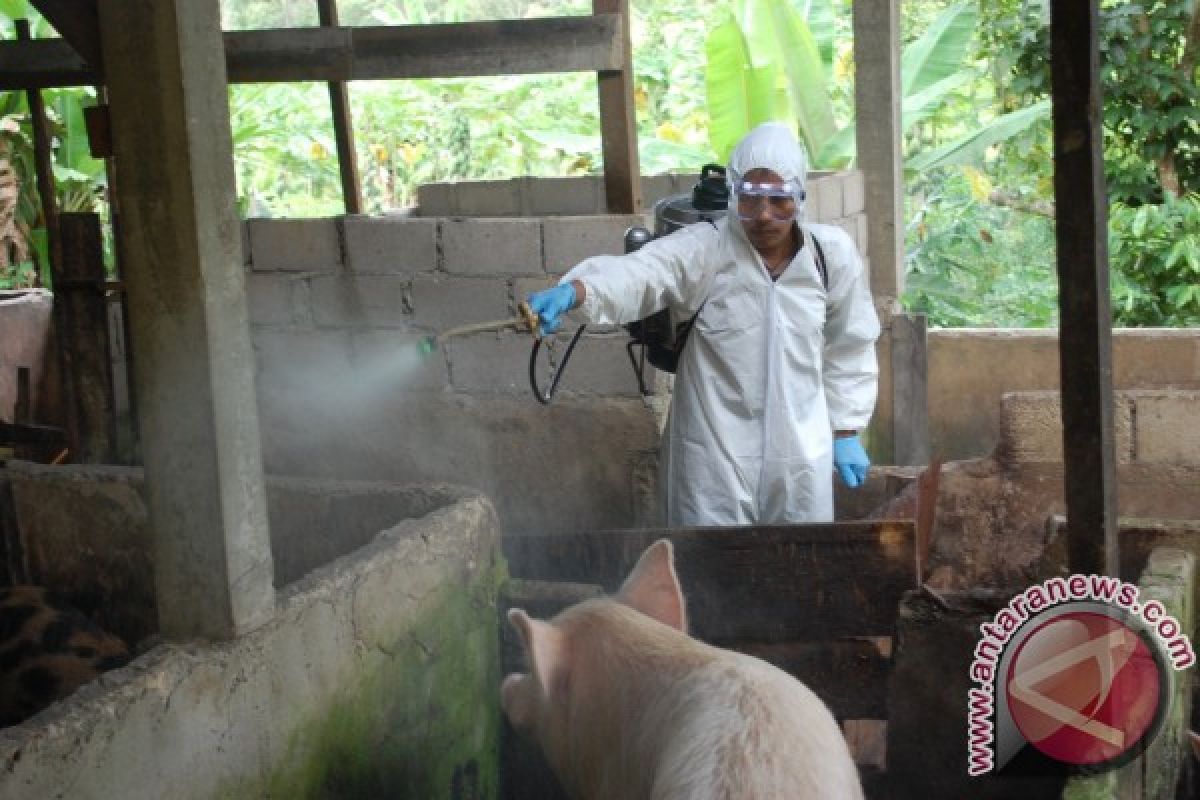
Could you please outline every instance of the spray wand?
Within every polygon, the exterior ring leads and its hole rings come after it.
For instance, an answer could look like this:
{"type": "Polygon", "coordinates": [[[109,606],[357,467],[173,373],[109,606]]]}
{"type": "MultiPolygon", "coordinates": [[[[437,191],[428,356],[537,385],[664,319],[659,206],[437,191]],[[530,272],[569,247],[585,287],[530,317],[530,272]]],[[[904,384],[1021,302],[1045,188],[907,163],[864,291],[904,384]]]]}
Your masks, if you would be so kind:
{"type": "Polygon", "coordinates": [[[419,345],[422,353],[427,355],[437,351],[447,339],[458,336],[477,333],[503,330],[512,328],[518,331],[528,331],[538,338],[538,318],[526,301],[518,304],[518,316],[516,317],[488,322],[463,325],[450,329],[439,334],[425,337],[419,345]]]}
{"type": "Polygon", "coordinates": [[[430,335],[421,340],[418,346],[422,355],[428,356],[437,351],[446,340],[453,337],[477,333],[504,330],[511,328],[521,332],[528,331],[534,336],[534,342],[529,363],[529,378],[531,388],[536,399],[543,404],[549,404],[567,362],[586,326],[580,325],[567,347],[559,364],[551,373],[549,386],[544,390],[537,381],[537,358],[543,339],[540,333],[538,316],[531,308],[527,302],[520,302],[518,306],[518,316],[502,320],[464,325],[447,330],[437,335],[430,335]]]}

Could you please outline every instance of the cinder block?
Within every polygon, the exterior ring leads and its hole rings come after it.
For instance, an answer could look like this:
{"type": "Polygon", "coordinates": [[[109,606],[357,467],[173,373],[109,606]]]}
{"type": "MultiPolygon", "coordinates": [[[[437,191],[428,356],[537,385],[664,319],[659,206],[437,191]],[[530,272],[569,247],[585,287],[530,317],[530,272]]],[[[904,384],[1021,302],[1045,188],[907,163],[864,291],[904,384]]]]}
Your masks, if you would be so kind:
{"type": "Polygon", "coordinates": [[[619,255],[624,252],[624,233],[629,227],[643,224],[639,215],[602,215],[594,216],[548,218],[543,221],[543,235],[545,259],[545,271],[552,274],[565,271],[586,258],[599,254],[619,255]]]}
{"type": "Polygon", "coordinates": [[[603,212],[603,200],[600,180],[592,176],[548,178],[530,178],[524,185],[524,199],[523,212],[531,216],[546,216],[598,214],[603,212]]]}
{"type": "Polygon", "coordinates": [[[394,396],[399,403],[401,393],[417,390],[440,390],[450,385],[446,354],[440,349],[427,355],[420,346],[425,338],[425,334],[392,330],[375,331],[355,332],[351,334],[351,365],[357,377],[356,385],[370,384],[383,396],[394,396]]]}
{"type": "Polygon", "coordinates": [[[400,217],[347,216],[343,219],[347,267],[354,273],[393,273],[434,271],[437,267],[437,220],[400,217]]]}
{"type": "Polygon", "coordinates": [[[314,324],[323,327],[358,327],[407,326],[411,320],[411,299],[409,295],[410,278],[397,276],[319,276],[311,280],[310,287],[314,324]]]}
{"type": "Polygon", "coordinates": [[[851,170],[841,173],[842,191],[842,215],[848,217],[865,211],[865,190],[863,173],[859,170],[851,170]]]}
{"type": "Polygon", "coordinates": [[[1176,390],[1138,391],[1129,393],[1135,403],[1136,437],[1136,460],[1141,462],[1182,464],[1200,462],[1200,392],[1176,390]]]}
{"type": "MultiPolygon", "coordinates": [[[[1007,392],[1002,396],[999,449],[1005,456],[1018,463],[1061,462],[1063,457],[1061,402],[1059,393],[1054,391],[1007,392]]],[[[1113,403],[1116,457],[1118,463],[1130,463],[1133,455],[1133,404],[1128,397],[1118,394],[1113,403]]]]}
{"type": "Polygon", "coordinates": [[[469,275],[542,275],[541,221],[528,219],[481,219],[455,218],[442,221],[443,267],[447,273],[469,275]]]}
{"type": "Polygon", "coordinates": [[[338,271],[342,258],[336,222],[332,217],[311,219],[252,219],[247,222],[251,252],[250,261],[256,271],[294,271],[331,273],[338,271]]]}
{"type": "Polygon", "coordinates": [[[417,188],[418,211],[422,217],[454,216],[460,213],[457,198],[457,184],[451,183],[420,184],[417,188]]]}
{"type": "Polygon", "coordinates": [[[520,211],[519,183],[515,180],[499,180],[497,181],[482,181],[460,182],[457,186],[458,213],[467,216],[490,217],[517,216],[520,211]]]}
{"type": "Polygon", "coordinates": [[[447,341],[443,349],[448,357],[450,378],[453,388],[460,391],[484,393],[529,393],[528,365],[533,342],[531,335],[514,332],[488,333],[454,338],[447,341]]]}
{"type": "Polygon", "coordinates": [[[823,222],[834,223],[842,216],[843,198],[843,183],[836,174],[821,179],[822,187],[819,198],[818,221],[823,222]]]}
{"type": "MultiPolygon", "coordinates": [[[[585,335],[581,338],[566,365],[557,390],[566,393],[621,397],[631,397],[640,395],[636,377],[625,349],[628,336],[622,332],[596,336],[585,335]]],[[[556,337],[554,352],[556,359],[561,357],[576,326],[568,324],[565,332],[556,337]]]]}
{"type": "Polygon", "coordinates": [[[823,180],[815,179],[810,175],[805,185],[806,193],[804,214],[806,222],[813,223],[825,223],[828,221],[820,217],[822,200],[821,196],[825,190],[823,180]]]}
{"type": "Polygon", "coordinates": [[[492,321],[512,316],[508,280],[499,278],[468,278],[441,276],[418,276],[413,279],[407,299],[411,324],[420,328],[440,332],[455,326],[492,321]]]}
{"type": "Polygon", "coordinates": [[[295,287],[303,284],[304,279],[297,276],[268,273],[248,274],[245,282],[247,297],[249,320],[251,324],[269,326],[291,325],[296,322],[293,294],[295,287]]]}

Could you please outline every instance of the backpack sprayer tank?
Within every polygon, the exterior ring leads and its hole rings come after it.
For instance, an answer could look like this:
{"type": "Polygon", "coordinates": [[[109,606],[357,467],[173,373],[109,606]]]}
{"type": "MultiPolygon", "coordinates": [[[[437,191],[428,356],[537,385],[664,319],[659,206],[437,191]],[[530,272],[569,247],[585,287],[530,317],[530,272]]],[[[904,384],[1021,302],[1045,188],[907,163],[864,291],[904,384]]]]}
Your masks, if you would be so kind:
{"type": "MultiPolygon", "coordinates": [[[[702,222],[716,223],[726,212],[728,201],[725,167],[709,163],[702,168],[699,180],[690,193],[669,196],[658,201],[654,207],[655,229],[653,235],[645,227],[635,226],[626,230],[624,237],[625,253],[632,253],[653,239],[669,234],[687,225],[702,222]]],[[[632,338],[626,348],[642,394],[649,394],[645,379],[645,362],[663,371],[674,373],[677,367],[679,355],[695,317],[676,324],[672,322],[669,311],[664,309],[648,317],[625,325],[632,338]],[[635,346],[641,350],[635,356],[635,346]]]]}

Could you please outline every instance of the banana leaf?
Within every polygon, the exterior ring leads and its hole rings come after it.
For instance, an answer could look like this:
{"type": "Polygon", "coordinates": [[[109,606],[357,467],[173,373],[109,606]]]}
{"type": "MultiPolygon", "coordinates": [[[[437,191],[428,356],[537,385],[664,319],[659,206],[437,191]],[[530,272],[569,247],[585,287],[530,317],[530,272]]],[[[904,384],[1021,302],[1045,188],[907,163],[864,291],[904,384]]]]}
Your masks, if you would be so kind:
{"type": "Polygon", "coordinates": [[[824,65],[812,34],[804,20],[794,8],[784,3],[771,3],[773,29],[778,39],[781,53],[788,55],[779,59],[787,77],[795,114],[809,153],[819,153],[825,143],[837,130],[832,104],[826,82],[824,65]]]}
{"type": "Polygon", "coordinates": [[[777,118],[779,110],[778,82],[780,75],[778,66],[753,67],[741,27],[730,17],[710,33],[705,43],[707,66],[705,77],[710,141],[713,150],[722,162],[726,161],[734,145],[748,130],[760,123],[777,118]]]}
{"type": "Polygon", "coordinates": [[[1027,107],[998,117],[980,130],[942,146],[926,152],[906,161],[905,170],[918,172],[944,166],[979,163],[983,158],[987,148],[1018,134],[1050,116],[1050,100],[1046,99],[1027,107]]]}
{"type": "Polygon", "coordinates": [[[902,59],[902,92],[905,97],[916,94],[960,71],[966,66],[971,42],[978,23],[978,9],[974,3],[961,2],[944,10],[921,37],[904,48],[902,59]]]}

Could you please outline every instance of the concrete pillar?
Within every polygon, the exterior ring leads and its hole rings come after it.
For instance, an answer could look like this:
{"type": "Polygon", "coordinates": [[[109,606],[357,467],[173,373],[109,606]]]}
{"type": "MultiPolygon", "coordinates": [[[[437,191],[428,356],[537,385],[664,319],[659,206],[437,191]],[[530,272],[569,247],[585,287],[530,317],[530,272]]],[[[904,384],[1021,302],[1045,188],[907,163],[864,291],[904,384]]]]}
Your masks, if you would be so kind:
{"type": "Polygon", "coordinates": [[[913,341],[903,335],[912,327],[893,318],[900,310],[897,299],[904,289],[904,220],[901,98],[900,19],[901,0],[856,0],[853,4],[857,163],[864,176],[865,207],[868,221],[867,250],[870,284],[884,330],[879,344],[880,392],[869,439],[872,457],[878,463],[905,464],[920,458],[925,432],[899,429],[920,416],[923,408],[912,405],[913,376],[896,373],[922,354],[910,352],[913,341]],[[907,354],[903,360],[894,359],[896,353],[907,354]]]}
{"type": "Polygon", "coordinates": [[[99,17],[112,116],[117,198],[121,208],[134,375],[150,515],[155,539],[155,566],[161,631],[169,637],[231,637],[262,624],[273,614],[274,599],[259,432],[235,196],[227,86],[217,0],[99,0],[99,17]]]}
{"type": "Polygon", "coordinates": [[[901,112],[900,19],[900,0],[856,0],[853,4],[853,28],[854,38],[857,164],[864,176],[865,206],[869,224],[867,255],[870,262],[872,291],[877,298],[894,300],[903,290],[903,229],[903,174],[901,112]]]}

